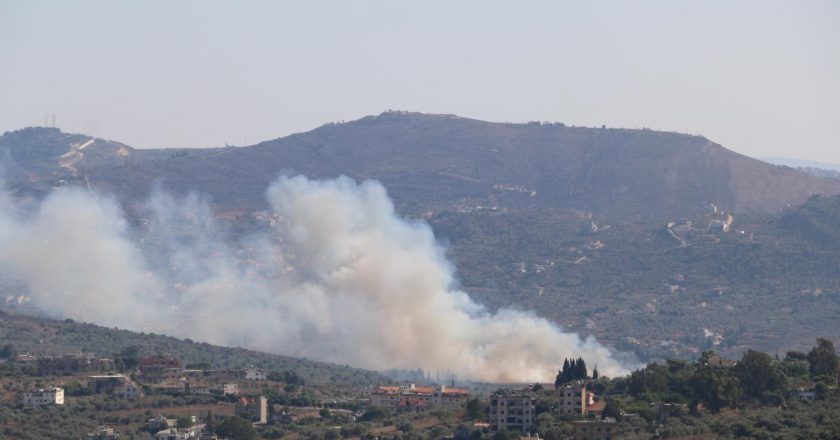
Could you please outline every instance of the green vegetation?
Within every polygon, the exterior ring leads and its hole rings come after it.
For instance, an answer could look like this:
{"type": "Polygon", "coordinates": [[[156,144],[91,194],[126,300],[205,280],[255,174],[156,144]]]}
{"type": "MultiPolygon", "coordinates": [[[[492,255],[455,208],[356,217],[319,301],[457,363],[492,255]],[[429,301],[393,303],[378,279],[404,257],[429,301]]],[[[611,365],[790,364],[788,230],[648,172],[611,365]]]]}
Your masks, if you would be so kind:
{"type": "Polygon", "coordinates": [[[589,377],[587,368],[585,362],[581,357],[577,359],[566,359],[562,368],[558,373],[555,380],[555,388],[572,381],[588,379],[589,377]]]}
{"type": "Polygon", "coordinates": [[[728,356],[738,357],[749,346],[762,351],[807,349],[817,334],[840,339],[840,279],[837,275],[840,259],[840,197],[815,197],[802,206],[792,207],[780,215],[737,216],[731,232],[713,234],[708,228],[710,220],[720,217],[713,213],[672,220],[684,226],[686,221],[692,221],[690,229],[674,232],[686,243],[685,247],[668,232],[665,221],[654,223],[633,219],[601,216],[573,210],[523,209],[472,212],[440,211],[429,220],[441,240],[448,244],[449,255],[457,265],[460,286],[479,302],[493,309],[506,306],[535,311],[569,329],[586,335],[591,334],[621,350],[635,353],[643,360],[675,358],[690,359],[700,351],[713,349],[728,356]]]}
{"type": "Polygon", "coordinates": [[[71,320],[62,321],[8,314],[0,311],[0,346],[8,345],[14,352],[47,355],[58,355],[85,352],[113,358],[118,371],[129,371],[135,368],[142,356],[161,353],[170,354],[180,359],[183,364],[203,364],[223,368],[245,367],[251,365],[271,371],[280,371],[280,380],[294,387],[299,387],[306,383],[318,384],[365,385],[388,382],[388,379],[377,373],[354,368],[264,353],[238,348],[223,347],[160,335],[137,333],[125,330],[111,329],[89,324],[77,323],[71,320]]]}

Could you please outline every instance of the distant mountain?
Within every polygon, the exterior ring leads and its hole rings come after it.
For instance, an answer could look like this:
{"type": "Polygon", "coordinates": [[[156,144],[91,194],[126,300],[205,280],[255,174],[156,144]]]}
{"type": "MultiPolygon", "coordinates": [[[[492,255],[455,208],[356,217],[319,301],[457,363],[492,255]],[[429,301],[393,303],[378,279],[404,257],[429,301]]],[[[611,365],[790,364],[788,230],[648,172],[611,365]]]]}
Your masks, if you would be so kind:
{"type": "Polygon", "coordinates": [[[772,164],[794,168],[811,168],[827,170],[838,172],[840,172],[840,164],[835,164],[820,162],[778,157],[770,157],[768,158],[761,158],[761,160],[772,164]]]}
{"type": "Polygon", "coordinates": [[[840,165],[792,159],[778,158],[769,158],[764,160],[770,163],[782,166],[789,167],[806,174],[817,177],[836,180],[840,180],[840,165]]]}
{"type": "Polygon", "coordinates": [[[79,178],[99,189],[114,192],[127,201],[144,196],[154,183],[177,192],[196,190],[210,195],[220,210],[250,210],[266,208],[263,193],[268,183],[282,173],[299,173],[316,178],[345,175],[358,179],[381,180],[404,213],[416,214],[447,209],[486,207],[513,208],[570,208],[608,215],[656,219],[684,217],[707,211],[711,205],[736,213],[773,212],[805,201],[814,194],[840,194],[840,181],[819,178],[787,168],[774,166],[735,153],[699,136],[643,130],[570,127],[559,124],[521,124],[491,123],[453,116],[398,112],[389,112],[342,124],[328,124],[314,130],[244,147],[203,149],[133,150],[120,144],[99,140],[79,151],[88,137],[65,134],[53,129],[27,129],[0,136],[0,155],[32,173],[24,187],[37,183],[55,184],[55,179],[79,178]],[[66,164],[70,153],[76,174],[66,164]]]}

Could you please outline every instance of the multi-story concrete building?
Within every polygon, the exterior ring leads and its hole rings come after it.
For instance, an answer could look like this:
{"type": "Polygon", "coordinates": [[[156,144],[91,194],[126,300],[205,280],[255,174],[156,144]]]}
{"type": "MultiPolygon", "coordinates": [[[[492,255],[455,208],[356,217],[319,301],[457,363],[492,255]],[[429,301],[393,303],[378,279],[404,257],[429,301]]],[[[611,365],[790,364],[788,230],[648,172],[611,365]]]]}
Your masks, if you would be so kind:
{"type": "Polygon", "coordinates": [[[88,354],[79,354],[77,355],[49,356],[37,358],[38,372],[42,375],[68,375],[76,373],[107,371],[113,369],[113,362],[111,359],[103,358],[88,354]]]}
{"type": "Polygon", "coordinates": [[[563,416],[584,415],[587,413],[587,407],[594,404],[594,393],[588,392],[585,383],[578,383],[568,384],[557,388],[558,398],[558,413],[563,416]]]}
{"type": "Polygon", "coordinates": [[[123,375],[97,375],[88,377],[88,389],[95,394],[110,394],[121,399],[133,399],[143,396],[142,389],[130,379],[123,375]]]}
{"type": "Polygon", "coordinates": [[[159,385],[176,385],[182,376],[184,371],[179,360],[163,356],[150,356],[140,360],[140,370],[143,383],[159,385]]]}
{"type": "Polygon", "coordinates": [[[503,430],[506,431],[518,431],[522,433],[529,433],[533,429],[535,414],[535,407],[533,397],[527,394],[521,393],[502,394],[499,393],[491,395],[487,411],[490,428],[495,431],[503,430]]]}
{"type": "Polygon", "coordinates": [[[26,407],[36,407],[44,405],[64,405],[64,389],[59,387],[52,387],[50,388],[33,390],[33,391],[23,393],[23,405],[26,407]]]}
{"type": "Polygon", "coordinates": [[[618,423],[612,418],[607,418],[603,420],[574,421],[575,440],[613,440],[618,439],[618,423]]]}
{"type": "Polygon", "coordinates": [[[442,386],[435,387],[427,386],[417,386],[413,383],[401,386],[378,386],[370,393],[371,405],[385,407],[397,411],[419,411],[463,407],[471,394],[465,389],[442,386]]]}

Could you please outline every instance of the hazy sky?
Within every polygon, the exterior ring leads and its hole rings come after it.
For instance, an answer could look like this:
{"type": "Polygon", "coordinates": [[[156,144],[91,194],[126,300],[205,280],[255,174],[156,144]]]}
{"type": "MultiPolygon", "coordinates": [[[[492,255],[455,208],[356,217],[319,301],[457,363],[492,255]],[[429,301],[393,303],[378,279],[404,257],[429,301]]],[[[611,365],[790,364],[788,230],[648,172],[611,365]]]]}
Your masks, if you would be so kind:
{"type": "Polygon", "coordinates": [[[642,127],[701,134],[732,149],[753,156],[781,156],[840,163],[840,1],[649,1],[645,2],[473,1],[134,1],[0,1],[0,132],[43,123],[45,113],[55,114],[59,128],[117,140],[137,147],[210,146],[251,143],[311,129],[328,121],[349,120],[391,109],[454,114],[493,121],[549,120],[587,126],[642,127]]]}

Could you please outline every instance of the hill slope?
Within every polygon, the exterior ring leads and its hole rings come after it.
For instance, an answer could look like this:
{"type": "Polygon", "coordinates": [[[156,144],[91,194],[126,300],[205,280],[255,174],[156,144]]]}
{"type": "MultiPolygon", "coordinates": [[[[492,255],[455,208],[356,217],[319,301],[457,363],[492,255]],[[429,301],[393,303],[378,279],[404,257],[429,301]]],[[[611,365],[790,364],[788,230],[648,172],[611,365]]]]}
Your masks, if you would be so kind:
{"type": "MultiPolygon", "coordinates": [[[[97,141],[91,149],[110,150],[96,156],[89,152],[75,165],[80,175],[96,188],[117,193],[125,200],[144,196],[153,183],[178,192],[195,190],[211,195],[219,209],[264,209],[264,187],[282,173],[299,173],[316,178],[345,175],[358,179],[379,179],[404,212],[416,214],[429,210],[491,206],[517,208],[571,208],[609,215],[659,219],[692,215],[708,210],[710,203],[734,213],[773,212],[804,201],[814,194],[840,194],[840,181],[820,178],[739,155],[698,136],[642,130],[581,128],[554,124],[515,124],[491,123],[445,115],[391,112],[341,124],[329,124],[311,131],[239,148],[179,150],[116,150],[120,144],[97,141]]],[[[48,129],[29,129],[0,136],[0,156],[22,165],[41,179],[60,178],[70,170],[44,167],[30,155],[51,163],[71,149],[76,137],[48,129]],[[56,144],[65,143],[64,153],[56,144]]]]}
{"type": "Polygon", "coordinates": [[[138,333],[67,320],[63,321],[11,314],[0,310],[0,346],[12,344],[17,352],[44,355],[58,355],[87,352],[105,356],[111,356],[130,346],[138,347],[140,355],[163,353],[179,358],[185,363],[208,363],[219,368],[255,366],[276,371],[294,370],[311,384],[348,384],[364,386],[389,381],[383,376],[374,372],[349,367],[269,354],[238,348],[222,347],[159,335],[138,333]]]}
{"type": "Polygon", "coordinates": [[[27,129],[0,136],[0,154],[17,164],[7,183],[20,195],[40,195],[54,186],[72,183],[87,185],[100,193],[115,193],[128,209],[157,186],[179,193],[194,191],[209,194],[217,211],[235,211],[237,230],[251,231],[257,223],[249,211],[265,209],[264,188],[281,173],[301,173],[315,178],[341,175],[382,181],[404,215],[427,219],[454,259],[462,287],[490,308],[509,306],[530,309],[571,329],[649,356],[677,355],[693,358],[698,350],[709,348],[736,353],[746,345],[767,350],[810,347],[815,336],[840,337],[840,265],[837,197],[812,197],[840,193],[840,182],[740,156],[701,137],[644,130],[578,128],[554,124],[500,124],[442,115],[390,112],[244,147],[148,150],[131,149],[117,143],[94,139],[71,169],[60,164],[61,157],[93,139],[52,129],[27,129]],[[725,220],[734,213],[733,231],[712,232],[710,224],[725,220]]]}

